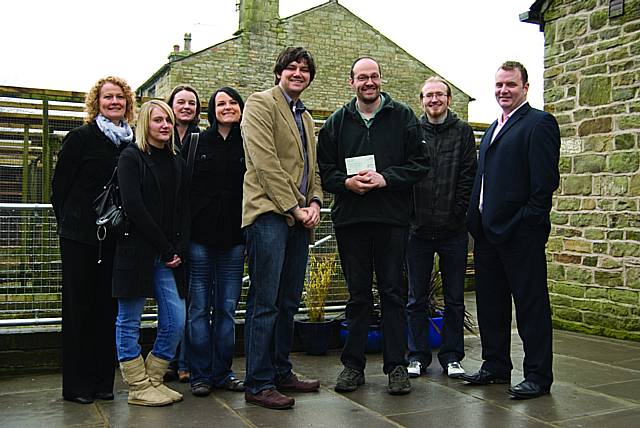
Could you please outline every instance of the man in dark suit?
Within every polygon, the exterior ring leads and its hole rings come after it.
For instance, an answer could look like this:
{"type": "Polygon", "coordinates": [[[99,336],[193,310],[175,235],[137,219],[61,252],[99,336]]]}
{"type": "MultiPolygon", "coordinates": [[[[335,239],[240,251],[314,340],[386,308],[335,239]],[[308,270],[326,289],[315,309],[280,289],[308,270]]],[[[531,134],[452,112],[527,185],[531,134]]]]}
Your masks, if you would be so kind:
{"type": "Polygon", "coordinates": [[[477,373],[461,377],[469,383],[479,385],[510,382],[510,373],[513,367],[510,356],[511,320],[511,296],[515,303],[518,331],[524,346],[524,381],[507,389],[512,398],[524,399],[537,397],[548,393],[553,380],[552,369],[552,330],[547,281],[545,246],[550,230],[549,214],[552,202],[552,195],[559,183],[558,167],[560,140],[558,123],[551,114],[533,108],[525,101],[529,85],[525,67],[518,62],[508,61],[501,65],[496,74],[495,94],[503,113],[487,130],[481,142],[478,167],[467,216],[467,225],[475,240],[474,256],[476,275],[477,314],[481,337],[483,365],[477,373]]]}

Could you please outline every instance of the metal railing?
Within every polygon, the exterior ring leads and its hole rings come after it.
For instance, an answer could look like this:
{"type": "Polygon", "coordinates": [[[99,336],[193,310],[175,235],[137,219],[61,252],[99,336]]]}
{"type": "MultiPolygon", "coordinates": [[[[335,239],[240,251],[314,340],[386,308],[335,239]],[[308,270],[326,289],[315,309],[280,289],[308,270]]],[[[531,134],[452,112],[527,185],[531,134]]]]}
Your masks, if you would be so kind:
{"type": "MultiPolygon", "coordinates": [[[[0,203],[0,327],[11,327],[59,324],[61,320],[62,286],[62,272],[55,218],[50,204],[32,204],[0,203]]],[[[317,241],[310,246],[310,254],[338,254],[328,209],[321,209],[321,222],[316,233],[317,241]]],[[[333,310],[343,310],[348,295],[338,263],[327,305],[333,310]]],[[[237,313],[239,317],[243,317],[249,280],[246,275],[243,282],[243,290],[237,313]]],[[[154,320],[156,316],[156,308],[153,299],[148,300],[143,319],[154,320]]]]}

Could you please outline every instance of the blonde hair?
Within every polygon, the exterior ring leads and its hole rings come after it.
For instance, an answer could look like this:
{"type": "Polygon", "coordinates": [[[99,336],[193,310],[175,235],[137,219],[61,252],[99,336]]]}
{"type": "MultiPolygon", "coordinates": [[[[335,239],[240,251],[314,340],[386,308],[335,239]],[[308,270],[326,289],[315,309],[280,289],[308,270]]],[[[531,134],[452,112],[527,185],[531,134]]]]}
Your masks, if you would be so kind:
{"type": "Polygon", "coordinates": [[[120,87],[124,93],[126,104],[124,118],[128,123],[132,123],[134,120],[135,95],[130,87],[124,79],[114,76],[108,76],[98,80],[89,91],[86,95],[85,102],[85,109],[86,115],[84,120],[86,124],[93,122],[99,113],[99,102],[100,90],[105,83],[111,83],[120,87]]]}
{"type": "MultiPolygon", "coordinates": [[[[171,122],[175,125],[175,116],[170,106],[163,101],[154,99],[146,102],[141,106],[138,116],[136,127],[136,139],[135,143],[139,150],[146,153],[150,153],[150,145],[148,139],[148,133],[151,114],[154,108],[159,108],[165,112],[170,118],[171,122]]],[[[172,153],[176,155],[174,136],[174,131],[171,134],[171,141],[170,148],[172,153]]]]}

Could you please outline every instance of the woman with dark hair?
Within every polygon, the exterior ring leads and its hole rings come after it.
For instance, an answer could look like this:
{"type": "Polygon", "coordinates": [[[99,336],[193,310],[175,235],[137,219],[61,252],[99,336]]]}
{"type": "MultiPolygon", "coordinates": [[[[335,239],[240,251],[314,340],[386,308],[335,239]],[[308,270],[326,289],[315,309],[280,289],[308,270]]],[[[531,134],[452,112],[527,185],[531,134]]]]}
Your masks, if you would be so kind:
{"type": "Polygon", "coordinates": [[[111,293],[111,281],[115,238],[109,234],[103,242],[101,260],[99,264],[99,242],[97,238],[96,214],[92,204],[112,175],[122,149],[133,140],[132,130],[128,123],[134,118],[135,97],[127,82],[118,77],[108,76],[97,81],[86,96],[85,106],[86,116],[84,125],[70,131],[65,137],[57,161],[53,177],[51,200],[56,218],[60,244],[63,283],[62,296],[63,368],[63,396],[65,400],[86,404],[92,403],[94,399],[113,400],[115,350],[114,330],[117,307],[111,293]]]}
{"type": "MultiPolygon", "coordinates": [[[[200,133],[198,126],[200,121],[201,106],[199,97],[197,92],[192,86],[186,85],[178,85],[172,91],[166,101],[168,105],[172,108],[176,122],[174,128],[174,138],[176,145],[176,150],[180,152],[185,143],[193,133],[200,133]]],[[[186,351],[187,332],[186,331],[178,346],[176,356],[171,362],[164,378],[165,381],[171,381],[177,379],[182,383],[189,382],[188,359],[186,351]]]]}
{"type": "MultiPolygon", "coordinates": [[[[195,153],[190,197],[192,238],[190,244],[190,268],[189,275],[190,297],[188,312],[188,351],[192,393],[196,396],[207,396],[212,388],[222,388],[234,391],[244,391],[244,383],[236,377],[231,368],[235,345],[235,311],[241,292],[245,248],[243,233],[241,229],[242,191],[245,168],[243,144],[239,126],[244,103],[237,91],[229,87],[221,87],[211,96],[208,106],[208,119],[211,126],[201,134],[195,153]]],[[[191,142],[187,141],[181,155],[188,157],[191,142]]]]}
{"type": "Polygon", "coordinates": [[[200,120],[201,106],[199,97],[197,92],[192,86],[186,85],[178,85],[173,89],[166,102],[173,110],[176,122],[174,127],[176,150],[180,152],[186,141],[192,133],[197,133],[200,131],[198,127],[200,120]]]}
{"type": "Polygon", "coordinates": [[[123,378],[129,386],[128,403],[138,405],[159,406],[182,400],[183,395],[163,385],[163,377],[184,330],[187,287],[184,264],[189,232],[189,212],[186,167],[183,159],[176,155],[173,130],[174,118],[172,109],[162,101],[152,100],[142,104],[136,129],[136,143],[123,151],[118,163],[118,178],[123,206],[130,224],[128,232],[119,237],[114,258],[113,293],[118,299],[118,314],[116,324],[116,346],[123,378]],[[139,343],[141,318],[146,298],[155,298],[158,310],[157,336],[151,353],[143,360],[139,343]]]}

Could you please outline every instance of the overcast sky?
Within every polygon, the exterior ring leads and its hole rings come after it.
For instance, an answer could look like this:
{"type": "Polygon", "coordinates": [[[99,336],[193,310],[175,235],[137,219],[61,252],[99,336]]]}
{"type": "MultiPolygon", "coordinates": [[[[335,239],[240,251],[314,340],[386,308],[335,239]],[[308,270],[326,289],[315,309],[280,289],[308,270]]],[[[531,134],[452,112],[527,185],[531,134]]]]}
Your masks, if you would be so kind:
{"type": "MultiPolygon", "coordinates": [[[[87,91],[98,78],[110,74],[122,76],[135,89],[165,63],[174,43],[183,46],[183,33],[192,32],[192,51],[201,50],[231,37],[238,27],[236,0],[184,0],[180,1],[102,0],[12,0],[2,2],[2,22],[0,33],[3,60],[0,69],[0,85],[6,85],[79,91],[87,91]]],[[[493,81],[496,69],[506,59],[520,60],[528,68],[530,76],[529,100],[534,107],[542,108],[543,36],[538,26],[519,22],[518,14],[529,9],[534,0],[338,0],[341,4],[370,24],[407,51],[476,99],[470,106],[470,121],[492,122],[499,111],[493,95],[493,81]]],[[[280,16],[285,17],[323,3],[325,0],[280,0],[280,16]]]]}

